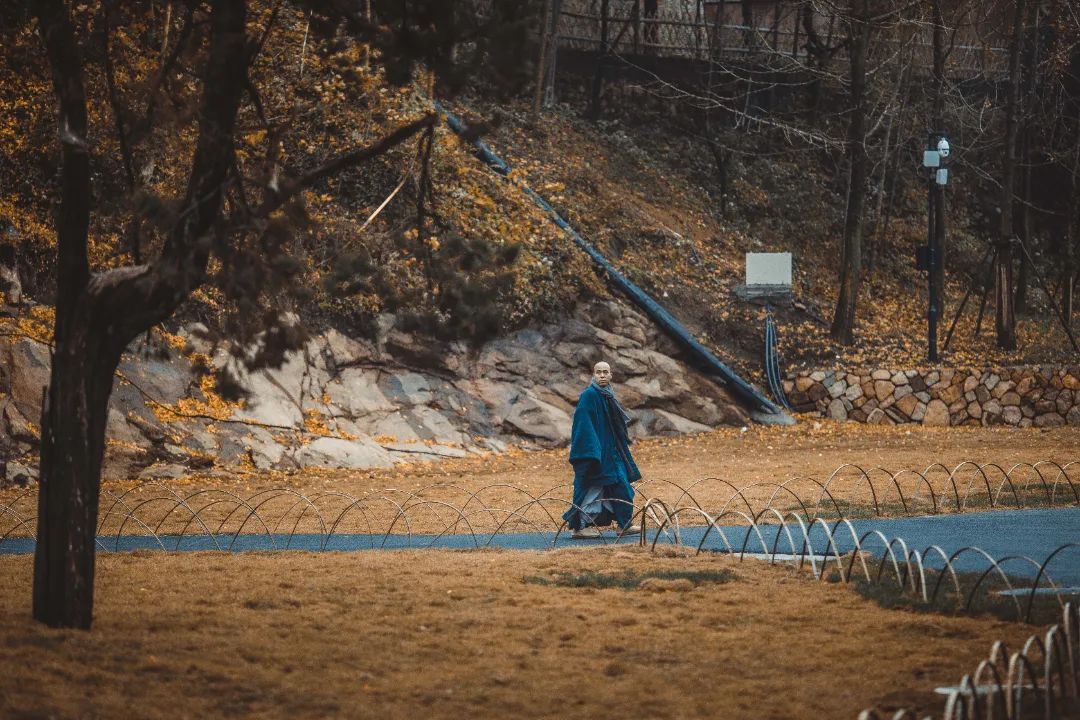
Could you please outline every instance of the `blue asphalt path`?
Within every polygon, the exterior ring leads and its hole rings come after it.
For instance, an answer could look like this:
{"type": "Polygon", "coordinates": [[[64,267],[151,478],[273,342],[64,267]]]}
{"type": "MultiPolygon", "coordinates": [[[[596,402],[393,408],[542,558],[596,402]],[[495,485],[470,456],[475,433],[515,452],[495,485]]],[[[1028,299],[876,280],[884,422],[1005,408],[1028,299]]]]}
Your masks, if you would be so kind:
{"type": "MultiPolygon", "coordinates": [[[[915,550],[922,554],[928,567],[941,567],[944,561],[928,547],[935,545],[950,556],[963,548],[976,545],[995,559],[1022,555],[1041,563],[1060,546],[1076,542],[1078,546],[1061,551],[1047,568],[1057,585],[1080,586],[1080,508],[1062,508],[988,512],[891,519],[866,519],[850,521],[864,549],[883,556],[886,546],[873,531],[879,532],[888,540],[903,538],[908,551],[915,550]]],[[[179,551],[221,550],[236,552],[285,550],[324,551],[394,550],[412,548],[467,549],[486,546],[520,550],[543,550],[558,547],[604,546],[616,541],[609,533],[606,540],[574,541],[565,533],[530,533],[470,534],[466,532],[452,535],[400,535],[336,534],[328,539],[319,534],[255,534],[210,536],[100,536],[98,549],[106,551],[158,550],[179,551]]],[[[731,549],[757,553],[776,551],[781,554],[801,553],[803,532],[795,523],[783,527],[760,525],[761,536],[745,526],[724,526],[711,530],[702,549],[722,552],[731,549]]],[[[32,554],[35,541],[18,537],[0,542],[0,554],[32,554]]],[[[817,555],[832,551],[824,528],[820,522],[810,529],[810,543],[817,555]]],[[[953,564],[959,570],[983,570],[988,564],[979,553],[964,552],[953,564]]],[[[1009,560],[1002,566],[1009,574],[1032,577],[1038,569],[1023,560],[1009,560]]],[[[843,554],[854,547],[851,531],[842,525],[834,533],[835,550],[843,554]]],[[[682,528],[681,542],[695,548],[706,531],[702,527],[682,528]]],[[[636,536],[618,540],[622,544],[636,544],[636,536]]],[[[667,533],[658,543],[670,543],[674,538],[667,533]]],[[[893,546],[899,560],[902,553],[900,546],[893,546]]]]}

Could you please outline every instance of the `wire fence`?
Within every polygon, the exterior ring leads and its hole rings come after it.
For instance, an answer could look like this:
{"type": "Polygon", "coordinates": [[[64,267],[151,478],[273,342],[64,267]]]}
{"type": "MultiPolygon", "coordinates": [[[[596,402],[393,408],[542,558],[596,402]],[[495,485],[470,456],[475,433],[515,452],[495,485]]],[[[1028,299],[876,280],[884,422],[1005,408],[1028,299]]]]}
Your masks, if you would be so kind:
{"type": "MultiPolygon", "coordinates": [[[[1064,717],[1074,717],[1080,692],[1080,612],[1074,603],[1067,603],[1062,608],[1059,622],[1049,627],[1044,635],[1032,634],[1020,649],[1010,654],[1005,643],[999,640],[992,645],[989,656],[980,662],[973,674],[964,675],[957,686],[950,689],[940,720],[968,720],[997,718],[1016,720],[1022,717],[1041,717],[1048,720],[1064,717]]],[[[917,720],[917,715],[910,710],[901,709],[886,717],[873,710],[868,709],[859,714],[859,720],[917,720]]],[[[923,716],[928,720],[934,720],[932,716],[923,716]]]]}
{"type": "MultiPolygon", "coordinates": [[[[152,537],[169,536],[176,547],[195,534],[210,539],[212,548],[226,550],[243,534],[319,534],[325,546],[337,533],[360,533],[372,536],[371,547],[384,546],[390,537],[424,534],[430,538],[466,534],[476,539],[475,546],[490,544],[491,538],[507,532],[564,532],[561,514],[571,507],[572,483],[561,484],[536,492],[508,482],[495,482],[474,490],[452,483],[436,483],[414,490],[386,488],[356,495],[335,491],[305,493],[289,488],[270,488],[246,495],[219,487],[182,492],[159,480],[146,480],[122,490],[104,489],[99,503],[98,546],[109,550],[107,538],[134,534],[152,537]]],[[[751,525],[766,516],[797,517],[805,524],[856,518],[900,517],[993,509],[1080,507],[1080,460],[1063,463],[1045,460],[1011,465],[965,461],[950,468],[938,461],[924,468],[894,471],[854,464],[842,464],[825,477],[799,476],[782,481],[760,481],[740,485],[721,477],[705,477],[684,482],[649,478],[636,484],[639,508],[662,508],[668,524],[708,526],[721,520],[751,525]]],[[[37,489],[27,488],[0,505],[0,553],[11,540],[32,538],[36,527],[37,489]]]]}

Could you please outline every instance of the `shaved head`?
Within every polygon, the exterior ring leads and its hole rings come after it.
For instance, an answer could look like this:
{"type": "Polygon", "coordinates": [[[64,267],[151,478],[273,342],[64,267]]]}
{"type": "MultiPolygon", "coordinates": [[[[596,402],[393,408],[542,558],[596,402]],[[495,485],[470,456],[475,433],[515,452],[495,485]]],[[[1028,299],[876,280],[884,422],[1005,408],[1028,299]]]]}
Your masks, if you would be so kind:
{"type": "Polygon", "coordinates": [[[611,369],[609,364],[604,361],[598,361],[593,368],[593,377],[599,386],[603,387],[609,385],[611,381],[611,369]]]}

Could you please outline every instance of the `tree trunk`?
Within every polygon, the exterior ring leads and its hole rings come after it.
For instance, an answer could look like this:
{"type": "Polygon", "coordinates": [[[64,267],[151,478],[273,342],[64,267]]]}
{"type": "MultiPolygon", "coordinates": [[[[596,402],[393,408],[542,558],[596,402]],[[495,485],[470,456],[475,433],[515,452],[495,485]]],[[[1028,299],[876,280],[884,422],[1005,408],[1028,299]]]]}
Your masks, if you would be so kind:
{"type": "Polygon", "coordinates": [[[1071,327],[1074,308],[1073,296],[1076,273],[1076,245],[1080,232],[1080,172],[1080,115],[1074,122],[1075,131],[1071,179],[1072,191],[1070,197],[1068,216],[1066,222],[1066,233],[1062,273],[1063,311],[1065,324],[1071,327]]]}
{"type": "Polygon", "coordinates": [[[119,352],[107,352],[101,342],[109,337],[105,327],[90,317],[94,301],[84,296],[72,319],[55,339],[48,396],[42,415],[38,538],[35,553],[35,576],[33,596],[33,612],[36,619],[51,626],[89,629],[92,621],[96,532],[100,475],[104,449],[109,396],[111,392],[113,373],[119,360],[119,352]]]}
{"type": "Polygon", "coordinates": [[[998,250],[995,263],[996,330],[998,347],[1011,350],[1016,348],[1015,318],[1013,302],[1013,256],[1012,247],[1013,225],[1013,202],[1016,174],[1017,117],[1020,93],[1020,49],[1026,0],[1015,0],[1012,34],[1009,49],[1009,83],[1006,109],[1000,222],[997,241],[998,250]]]}
{"type": "Polygon", "coordinates": [[[61,188],[62,198],[57,224],[58,272],[54,351],[48,399],[42,411],[39,502],[33,597],[33,616],[51,626],[89,628],[92,614],[97,495],[103,439],[95,444],[89,426],[98,398],[78,377],[79,366],[85,361],[86,342],[70,342],[84,329],[79,327],[80,300],[89,279],[89,263],[86,251],[90,207],[90,171],[87,147],[87,110],[81,60],[65,4],[59,0],[45,0],[37,5],[39,31],[46,46],[55,93],[59,99],[62,152],[61,188]]]}
{"type": "MultiPolygon", "coordinates": [[[[933,79],[934,85],[931,112],[931,130],[944,132],[944,114],[945,56],[945,29],[940,0],[933,0],[933,79]]],[[[934,266],[931,270],[934,274],[933,283],[936,297],[931,299],[940,318],[945,316],[945,235],[946,231],[945,188],[935,182],[932,186],[933,200],[935,211],[935,225],[934,232],[936,240],[934,249],[935,261],[934,266]]]]}
{"type": "Polygon", "coordinates": [[[606,64],[608,60],[609,12],[609,0],[601,0],[601,33],[600,46],[598,54],[591,88],[589,114],[592,119],[599,119],[601,112],[601,102],[606,64]]]}
{"type": "Polygon", "coordinates": [[[850,69],[850,120],[848,129],[847,148],[850,164],[839,295],[831,328],[831,337],[845,346],[854,343],[853,329],[862,269],[862,231],[866,184],[869,162],[865,147],[866,110],[864,96],[866,76],[866,63],[870,32],[868,3],[864,0],[861,4],[862,11],[858,18],[851,18],[850,69]]]}
{"type": "Polygon", "coordinates": [[[908,79],[910,75],[910,64],[902,70],[898,82],[897,95],[900,105],[899,110],[890,113],[883,144],[881,180],[876,189],[872,223],[867,232],[868,241],[866,264],[869,272],[873,272],[876,267],[880,249],[886,238],[888,223],[886,205],[886,196],[891,207],[892,199],[891,187],[895,187],[894,156],[898,161],[899,153],[892,147],[894,132],[897,127],[903,128],[904,112],[906,105],[908,79]]]}
{"type": "MultiPolygon", "coordinates": [[[[1023,124],[1020,155],[1024,163],[1022,178],[1020,236],[1028,252],[1034,257],[1034,240],[1032,236],[1032,219],[1031,215],[1032,191],[1032,119],[1028,110],[1033,106],[1036,94],[1039,41],[1039,12],[1038,3],[1030,3],[1027,25],[1031,30],[1030,40],[1022,52],[1022,83],[1026,89],[1025,116],[1023,124]]],[[[1014,311],[1017,315],[1025,313],[1027,309],[1027,298],[1031,272],[1030,259],[1022,252],[1019,259],[1019,270],[1014,300],[1014,311]]]]}
{"type": "Polygon", "coordinates": [[[113,373],[128,342],[169,316],[204,278],[209,254],[208,238],[221,213],[224,184],[232,161],[235,120],[246,77],[245,6],[243,0],[219,0],[213,7],[197,145],[180,219],[171,231],[158,261],[152,266],[123,267],[91,276],[87,253],[91,186],[86,143],[87,113],[78,47],[63,0],[44,0],[37,5],[40,32],[44,40],[60,108],[61,139],[63,146],[60,214],[57,222],[58,242],[56,322],[50,384],[42,415],[39,509],[34,571],[33,612],[35,619],[55,627],[89,628],[92,622],[97,511],[104,438],[113,373]]]}
{"type": "Polygon", "coordinates": [[[741,7],[742,25],[747,28],[744,32],[744,44],[749,55],[753,55],[758,47],[755,22],[753,7],[753,0],[741,0],[741,7]]]}

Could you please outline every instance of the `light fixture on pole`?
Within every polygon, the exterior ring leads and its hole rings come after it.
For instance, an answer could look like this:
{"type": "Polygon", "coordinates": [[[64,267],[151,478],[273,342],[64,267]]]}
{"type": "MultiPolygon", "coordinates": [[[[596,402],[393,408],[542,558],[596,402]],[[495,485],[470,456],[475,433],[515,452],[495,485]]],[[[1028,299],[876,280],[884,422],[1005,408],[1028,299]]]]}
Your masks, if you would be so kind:
{"type": "Polygon", "coordinates": [[[919,248],[917,259],[917,269],[928,271],[928,360],[938,361],[937,344],[937,324],[940,313],[937,269],[941,260],[943,239],[938,231],[938,214],[944,212],[944,188],[948,181],[947,160],[951,153],[951,149],[947,136],[944,132],[930,132],[928,136],[928,145],[923,154],[923,166],[928,169],[928,240],[926,245],[919,248]]]}

